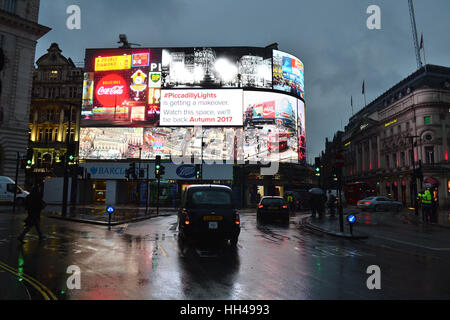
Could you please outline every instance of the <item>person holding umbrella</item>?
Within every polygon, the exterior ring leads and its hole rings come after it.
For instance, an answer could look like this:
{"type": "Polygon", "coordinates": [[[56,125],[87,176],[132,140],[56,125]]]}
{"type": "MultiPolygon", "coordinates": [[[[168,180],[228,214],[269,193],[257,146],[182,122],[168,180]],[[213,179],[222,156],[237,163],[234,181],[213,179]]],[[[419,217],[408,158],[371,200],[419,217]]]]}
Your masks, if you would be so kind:
{"type": "Polygon", "coordinates": [[[312,217],[314,218],[316,217],[316,213],[318,214],[319,218],[322,217],[323,210],[322,207],[324,208],[324,203],[323,199],[324,197],[326,202],[326,198],[322,189],[318,188],[311,188],[308,193],[311,193],[310,202],[310,206],[312,210],[312,217]]]}

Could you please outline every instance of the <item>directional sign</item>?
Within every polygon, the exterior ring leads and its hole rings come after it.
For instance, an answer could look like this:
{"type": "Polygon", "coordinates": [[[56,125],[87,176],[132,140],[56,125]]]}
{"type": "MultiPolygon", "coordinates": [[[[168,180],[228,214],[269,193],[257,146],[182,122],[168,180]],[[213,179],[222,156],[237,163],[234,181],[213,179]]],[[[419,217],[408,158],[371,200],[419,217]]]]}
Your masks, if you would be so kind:
{"type": "Polygon", "coordinates": [[[350,224],[353,224],[356,220],[356,219],[355,215],[351,214],[347,216],[347,219],[350,224]]]}
{"type": "Polygon", "coordinates": [[[108,206],[106,209],[106,211],[110,214],[112,214],[115,210],[113,206],[108,206]]]}

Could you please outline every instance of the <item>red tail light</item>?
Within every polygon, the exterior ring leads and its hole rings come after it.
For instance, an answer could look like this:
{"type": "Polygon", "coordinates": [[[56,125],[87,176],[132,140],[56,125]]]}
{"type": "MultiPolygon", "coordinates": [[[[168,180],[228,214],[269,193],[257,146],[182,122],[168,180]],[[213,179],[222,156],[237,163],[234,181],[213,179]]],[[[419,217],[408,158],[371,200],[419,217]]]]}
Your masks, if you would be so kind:
{"type": "Polygon", "coordinates": [[[289,207],[287,205],[283,205],[282,207],[283,209],[287,209],[289,207]]]}
{"type": "Polygon", "coordinates": [[[189,225],[190,223],[190,217],[186,210],[183,210],[184,217],[184,221],[185,225],[189,225]]]}
{"type": "Polygon", "coordinates": [[[259,207],[260,209],[264,207],[263,205],[258,205],[258,209],[259,207]]]}
{"type": "Polygon", "coordinates": [[[235,212],[235,219],[234,217],[235,223],[236,225],[240,225],[240,216],[238,211],[236,209],[235,212]]]}

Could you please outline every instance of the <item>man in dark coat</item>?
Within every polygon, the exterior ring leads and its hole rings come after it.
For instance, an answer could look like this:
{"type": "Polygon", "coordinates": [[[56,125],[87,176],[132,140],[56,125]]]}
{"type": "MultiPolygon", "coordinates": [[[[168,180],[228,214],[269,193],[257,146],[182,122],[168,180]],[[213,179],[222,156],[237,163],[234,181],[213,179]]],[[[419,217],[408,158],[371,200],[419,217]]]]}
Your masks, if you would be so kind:
{"type": "Polygon", "coordinates": [[[39,189],[39,186],[35,185],[30,193],[27,197],[25,202],[25,206],[28,212],[28,216],[25,220],[25,226],[23,231],[18,238],[19,241],[24,242],[24,236],[30,231],[32,227],[35,227],[38,233],[40,241],[45,238],[40,229],[40,216],[41,210],[45,207],[45,203],[42,199],[42,195],[39,189]]]}

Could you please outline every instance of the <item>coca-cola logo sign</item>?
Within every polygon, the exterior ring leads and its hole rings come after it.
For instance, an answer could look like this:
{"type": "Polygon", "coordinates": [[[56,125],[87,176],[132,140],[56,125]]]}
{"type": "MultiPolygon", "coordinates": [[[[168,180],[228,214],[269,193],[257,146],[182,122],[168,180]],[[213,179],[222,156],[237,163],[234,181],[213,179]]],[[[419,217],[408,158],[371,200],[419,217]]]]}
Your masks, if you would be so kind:
{"type": "Polygon", "coordinates": [[[96,86],[95,93],[96,98],[99,105],[113,107],[122,104],[122,102],[128,99],[128,90],[126,82],[124,78],[117,74],[110,74],[105,76],[99,80],[96,86]]]}

